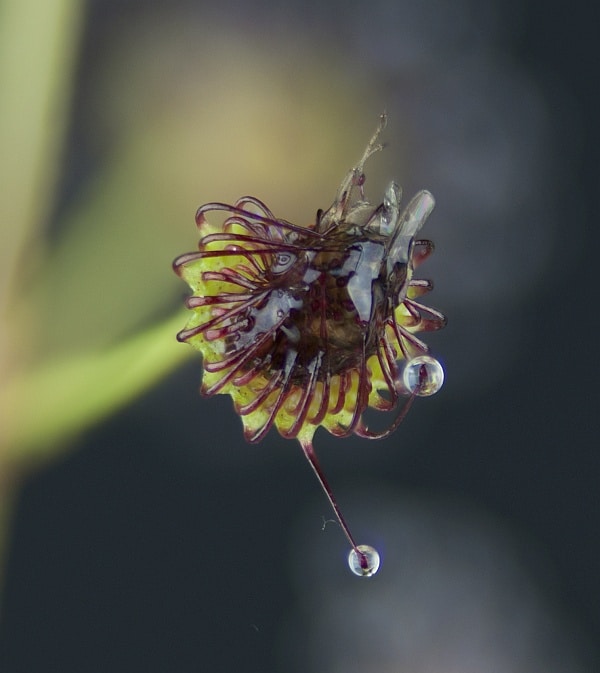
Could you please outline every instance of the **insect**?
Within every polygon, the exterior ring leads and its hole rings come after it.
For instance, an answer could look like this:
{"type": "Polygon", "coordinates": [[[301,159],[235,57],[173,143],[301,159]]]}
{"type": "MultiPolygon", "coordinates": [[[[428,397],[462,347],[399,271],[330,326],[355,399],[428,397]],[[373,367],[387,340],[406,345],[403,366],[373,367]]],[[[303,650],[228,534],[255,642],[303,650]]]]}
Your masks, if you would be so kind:
{"type": "Polygon", "coordinates": [[[202,352],[204,370],[201,391],[204,395],[229,394],[243,423],[245,439],[258,443],[274,425],[284,438],[297,438],[327,497],[352,548],[348,559],[355,574],[369,576],[377,570],[377,552],[367,545],[356,544],[317,459],[312,440],[318,426],[341,438],[352,434],[371,439],[387,437],[399,426],[416,397],[435,393],[443,384],[443,369],[416,332],[441,329],[447,320],[441,313],[418,300],[433,288],[430,281],[413,278],[413,271],[433,251],[433,244],[416,236],[435,205],[431,193],[422,190],[401,210],[401,189],[393,181],[385,191],[382,203],[373,207],[364,196],[365,161],[383,147],[378,141],[387,119],[383,115],[359,162],[345,176],[330,208],[317,211],[315,222],[306,228],[276,217],[264,203],[249,195],[232,204],[206,203],[197,210],[196,221],[201,236],[198,251],[179,256],[174,262],[174,271],[191,286],[193,294],[185,302],[192,316],[177,338],[202,352]],[[368,407],[397,414],[385,431],[371,431],[362,416],[368,407]]]}

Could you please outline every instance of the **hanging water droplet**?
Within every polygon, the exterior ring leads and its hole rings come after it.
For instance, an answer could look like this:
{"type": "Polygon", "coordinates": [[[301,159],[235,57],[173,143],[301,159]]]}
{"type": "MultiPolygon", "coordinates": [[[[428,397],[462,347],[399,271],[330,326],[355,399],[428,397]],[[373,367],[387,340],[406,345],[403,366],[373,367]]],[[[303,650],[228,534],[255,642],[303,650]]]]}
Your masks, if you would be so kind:
{"type": "Polygon", "coordinates": [[[353,548],[348,555],[348,563],[351,570],[355,575],[362,577],[370,577],[377,573],[380,565],[380,556],[376,549],[368,545],[358,545],[356,549],[353,548]]]}
{"type": "Polygon", "coordinates": [[[404,386],[411,392],[415,392],[419,396],[429,396],[434,394],[442,387],[444,380],[444,371],[439,361],[428,355],[422,355],[414,358],[406,363],[402,376],[404,386]]]}

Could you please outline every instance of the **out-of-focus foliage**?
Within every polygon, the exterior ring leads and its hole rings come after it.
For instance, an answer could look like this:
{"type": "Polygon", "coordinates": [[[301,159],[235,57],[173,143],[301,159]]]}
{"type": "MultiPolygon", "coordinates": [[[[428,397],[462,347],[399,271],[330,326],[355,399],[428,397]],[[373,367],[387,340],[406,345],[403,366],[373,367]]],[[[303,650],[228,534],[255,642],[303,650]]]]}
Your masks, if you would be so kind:
{"type": "MultiPolygon", "coordinates": [[[[129,173],[118,162],[108,168],[103,180],[112,190],[91,189],[82,197],[81,210],[72,214],[55,247],[48,243],[47,224],[56,204],[83,16],[80,0],[50,0],[46,2],[0,2],[0,87],[3,102],[0,108],[0,181],[3,193],[0,203],[0,555],[18,475],[27,466],[58,451],[73,434],[123,404],[177,365],[188,353],[174,342],[175,321],[148,327],[144,319],[160,309],[165,295],[146,291],[143,280],[153,277],[152,291],[160,284],[156,277],[168,275],[168,257],[163,263],[164,272],[149,264],[141,245],[136,248],[133,239],[143,225],[143,213],[129,205],[136,193],[129,190],[129,177],[136,174],[136,159],[131,155],[123,159],[129,173]],[[139,227],[129,228],[137,216],[139,227]]],[[[132,182],[137,185],[144,176],[138,175],[132,182]]]]}
{"type": "MultiPolygon", "coordinates": [[[[124,402],[179,363],[186,354],[173,340],[174,323],[171,319],[163,327],[144,327],[165,305],[165,291],[159,292],[161,278],[168,277],[168,259],[148,258],[140,232],[146,224],[144,208],[135,207],[140,185],[146,176],[140,173],[141,157],[131,150],[108,166],[96,185],[86,190],[60,230],[59,241],[50,245],[46,229],[56,203],[56,192],[60,177],[82,21],[82,3],[72,0],[56,0],[45,3],[2,3],[0,30],[0,85],[4,102],[0,111],[0,131],[3,149],[0,166],[4,196],[1,202],[1,308],[2,312],[0,398],[1,421],[0,470],[7,471],[9,462],[50,454],[62,446],[68,437],[124,402]]],[[[150,222],[152,234],[160,236],[159,213],[150,222]]]]}

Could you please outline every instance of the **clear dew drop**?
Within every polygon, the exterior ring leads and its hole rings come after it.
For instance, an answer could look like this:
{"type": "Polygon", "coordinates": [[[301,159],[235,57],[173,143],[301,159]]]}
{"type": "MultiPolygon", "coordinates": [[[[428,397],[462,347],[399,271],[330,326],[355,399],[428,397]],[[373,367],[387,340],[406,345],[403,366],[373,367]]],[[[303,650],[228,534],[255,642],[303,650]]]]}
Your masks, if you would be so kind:
{"type": "Polygon", "coordinates": [[[414,358],[406,363],[402,376],[404,386],[411,392],[413,392],[418,389],[417,395],[423,397],[433,395],[442,387],[444,380],[444,371],[442,366],[439,361],[428,355],[422,355],[414,358]]]}
{"type": "Polygon", "coordinates": [[[357,548],[360,554],[354,549],[349,552],[348,559],[348,563],[351,570],[354,574],[360,577],[369,577],[376,574],[380,566],[380,556],[376,549],[368,545],[358,545],[357,548]]]}

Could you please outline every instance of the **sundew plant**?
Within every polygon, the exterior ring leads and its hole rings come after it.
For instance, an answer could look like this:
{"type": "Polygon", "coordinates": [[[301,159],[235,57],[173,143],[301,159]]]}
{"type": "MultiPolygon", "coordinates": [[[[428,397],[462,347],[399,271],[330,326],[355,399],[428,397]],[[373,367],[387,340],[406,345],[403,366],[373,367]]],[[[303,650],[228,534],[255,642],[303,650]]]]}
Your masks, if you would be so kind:
{"type": "Polygon", "coordinates": [[[382,147],[378,140],[387,120],[384,114],[360,160],[343,179],[332,205],[326,210],[319,209],[311,226],[301,227],[276,217],[264,203],[250,196],[240,198],[234,205],[207,203],[197,210],[196,220],[201,237],[198,250],[175,259],[174,269],[194,290],[186,304],[193,316],[177,337],[202,352],[204,372],[202,388],[203,395],[229,394],[242,420],[247,441],[259,442],[274,425],[284,438],[297,438],[327,497],[350,544],[349,567],[360,576],[372,576],[379,567],[379,556],[374,548],[356,543],[320,466],[313,445],[313,435],[320,426],[339,438],[353,434],[370,439],[386,438],[398,427],[416,397],[433,395],[443,385],[443,368],[416,333],[444,327],[445,316],[419,301],[433,287],[429,281],[413,277],[413,271],[432,252],[433,243],[416,237],[435,204],[431,193],[422,190],[402,209],[400,187],[392,181],[378,206],[370,204],[365,195],[365,161],[382,147]],[[367,426],[362,414],[369,408],[397,414],[386,430],[374,433],[367,426]],[[222,216],[216,222],[210,219],[215,212],[222,216]]]}

